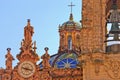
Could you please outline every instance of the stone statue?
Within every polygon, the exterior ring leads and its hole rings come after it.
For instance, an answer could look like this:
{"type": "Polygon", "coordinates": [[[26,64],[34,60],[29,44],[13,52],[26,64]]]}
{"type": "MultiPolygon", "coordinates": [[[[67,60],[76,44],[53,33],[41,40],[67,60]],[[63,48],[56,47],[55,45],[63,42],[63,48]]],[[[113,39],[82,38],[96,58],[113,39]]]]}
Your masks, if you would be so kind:
{"type": "Polygon", "coordinates": [[[6,69],[8,70],[12,70],[12,60],[14,60],[13,56],[10,54],[10,52],[11,48],[7,48],[7,52],[8,50],[6,57],[5,55],[6,59],[6,69]]]}
{"type": "Polygon", "coordinates": [[[48,53],[48,48],[46,46],[45,50],[46,52],[41,58],[44,60],[42,62],[43,68],[50,68],[49,59],[50,59],[50,55],[48,53]]]}
{"type": "Polygon", "coordinates": [[[32,41],[32,37],[34,32],[33,28],[30,24],[30,20],[28,18],[28,23],[26,27],[25,26],[24,31],[25,41],[30,42],[32,41]]]}

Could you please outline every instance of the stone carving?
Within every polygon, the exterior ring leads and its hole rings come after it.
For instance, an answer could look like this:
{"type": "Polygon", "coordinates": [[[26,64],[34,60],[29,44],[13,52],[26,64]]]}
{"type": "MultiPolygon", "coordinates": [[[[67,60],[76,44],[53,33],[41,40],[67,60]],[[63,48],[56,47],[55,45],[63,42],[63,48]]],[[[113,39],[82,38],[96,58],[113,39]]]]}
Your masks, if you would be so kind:
{"type": "Polygon", "coordinates": [[[32,37],[34,32],[33,28],[30,24],[30,19],[28,19],[28,23],[24,30],[25,41],[32,41],[32,37]]]}
{"type": "Polygon", "coordinates": [[[12,70],[12,62],[14,59],[10,52],[11,48],[7,48],[7,55],[5,56],[6,58],[6,69],[8,70],[12,70]]]}
{"type": "Polygon", "coordinates": [[[75,69],[56,69],[51,71],[50,74],[53,78],[56,77],[60,77],[73,76],[81,76],[82,74],[82,68],[77,68],[75,69]]]}
{"type": "Polygon", "coordinates": [[[94,61],[95,71],[96,75],[98,75],[100,71],[101,64],[103,64],[103,60],[101,59],[97,59],[97,57],[94,61]]]}
{"type": "Polygon", "coordinates": [[[120,61],[112,59],[110,59],[106,60],[106,62],[104,64],[104,68],[107,73],[108,74],[110,78],[115,79],[120,79],[120,61]]]}
{"type": "Polygon", "coordinates": [[[34,31],[33,27],[30,25],[30,19],[28,19],[28,22],[26,27],[25,25],[24,32],[24,38],[21,43],[21,49],[20,47],[21,51],[29,50],[32,50],[33,43],[32,42],[32,38],[34,31]]]}
{"type": "Polygon", "coordinates": [[[40,57],[44,60],[42,62],[43,68],[50,68],[49,59],[50,59],[50,55],[48,53],[48,48],[46,46],[45,51],[46,51],[44,55],[40,57]]]}
{"type": "Polygon", "coordinates": [[[2,80],[11,80],[11,75],[9,74],[4,74],[3,77],[4,79],[2,80]]]}

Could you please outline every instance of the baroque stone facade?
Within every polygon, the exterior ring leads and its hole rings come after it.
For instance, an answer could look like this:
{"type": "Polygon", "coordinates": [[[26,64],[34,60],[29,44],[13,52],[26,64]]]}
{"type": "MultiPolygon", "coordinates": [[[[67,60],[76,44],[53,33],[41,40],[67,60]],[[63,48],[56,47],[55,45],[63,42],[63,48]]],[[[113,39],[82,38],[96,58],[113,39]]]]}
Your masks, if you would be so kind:
{"type": "Polygon", "coordinates": [[[32,41],[32,37],[34,32],[34,28],[31,26],[29,18],[27,24],[24,29],[24,38],[21,43],[20,53],[18,55],[17,53],[18,64],[14,67],[12,66],[12,62],[14,59],[11,53],[11,49],[9,48],[7,49],[6,60],[6,69],[0,68],[0,80],[120,80],[120,52],[119,48],[120,44],[117,43],[113,45],[109,45],[108,41],[119,41],[119,36],[120,32],[118,22],[119,24],[120,8],[120,1],[118,0],[82,0],[82,16],[81,25],[73,20],[73,15],[71,12],[70,15],[69,21],[66,22],[61,25],[59,25],[60,43],[59,49],[57,54],[50,56],[48,50],[49,50],[46,46],[45,51],[45,55],[44,53],[41,57],[42,61],[39,65],[36,64],[40,59],[37,53],[36,52],[37,47],[36,46],[36,41],[34,42],[32,41]],[[107,32],[107,25],[108,23],[112,23],[111,30],[107,32]],[[108,40],[109,36],[114,38],[112,40],[108,40]]]}

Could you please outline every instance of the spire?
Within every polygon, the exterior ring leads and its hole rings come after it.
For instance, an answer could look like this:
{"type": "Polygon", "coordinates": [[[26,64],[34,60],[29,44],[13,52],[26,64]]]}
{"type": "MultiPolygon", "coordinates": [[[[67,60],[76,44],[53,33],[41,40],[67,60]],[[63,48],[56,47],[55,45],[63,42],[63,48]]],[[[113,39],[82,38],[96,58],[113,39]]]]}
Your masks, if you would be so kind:
{"type": "Polygon", "coordinates": [[[72,21],[73,21],[72,9],[73,6],[76,6],[72,4],[72,1],[70,5],[67,6],[71,7],[71,11],[69,20],[72,21]]]}

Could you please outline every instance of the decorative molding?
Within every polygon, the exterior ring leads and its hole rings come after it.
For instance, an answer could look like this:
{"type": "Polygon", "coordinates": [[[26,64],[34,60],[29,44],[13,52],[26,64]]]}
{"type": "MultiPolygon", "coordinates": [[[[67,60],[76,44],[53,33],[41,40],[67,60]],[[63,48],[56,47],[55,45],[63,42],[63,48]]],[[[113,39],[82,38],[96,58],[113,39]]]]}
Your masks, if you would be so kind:
{"type": "Polygon", "coordinates": [[[105,71],[108,75],[110,78],[115,79],[120,79],[120,60],[110,59],[109,59],[105,61],[104,66],[105,71]]]}

